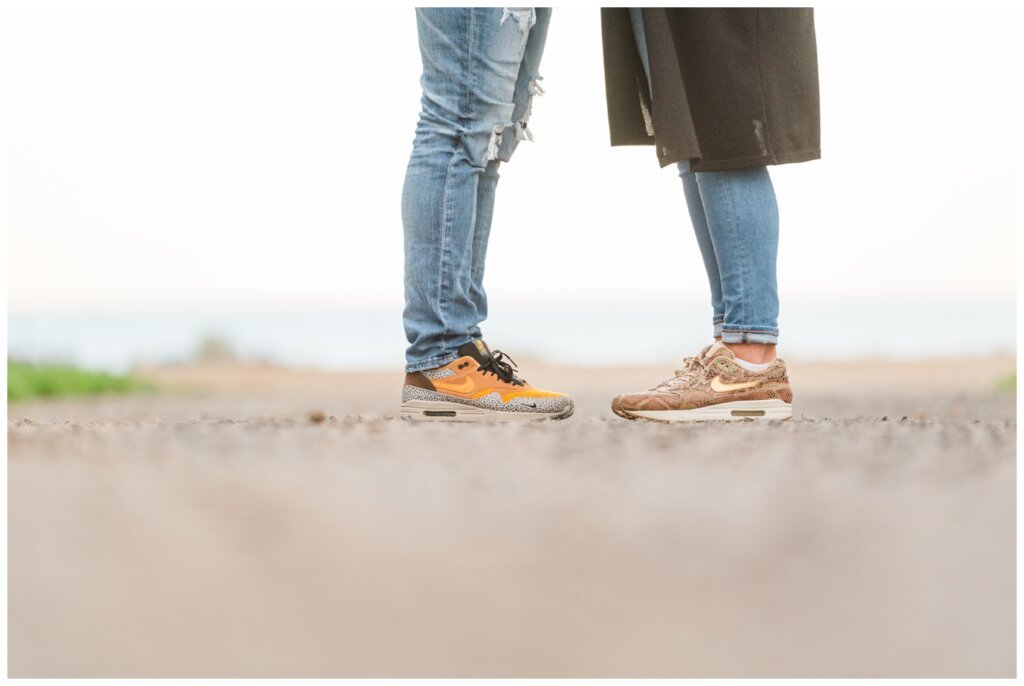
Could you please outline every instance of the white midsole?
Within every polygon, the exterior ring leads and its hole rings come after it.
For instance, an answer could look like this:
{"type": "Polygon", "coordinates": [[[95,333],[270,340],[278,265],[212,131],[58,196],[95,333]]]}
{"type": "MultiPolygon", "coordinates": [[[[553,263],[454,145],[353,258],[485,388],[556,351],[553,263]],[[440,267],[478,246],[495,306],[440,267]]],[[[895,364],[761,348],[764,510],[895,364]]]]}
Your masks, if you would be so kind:
{"type": "Polygon", "coordinates": [[[559,418],[566,417],[572,414],[572,405],[560,412],[533,412],[493,410],[452,402],[416,399],[403,402],[401,408],[401,415],[411,419],[431,421],[520,421],[559,418]]]}
{"type": "Polygon", "coordinates": [[[779,420],[792,418],[792,405],[780,399],[736,401],[722,403],[686,410],[666,410],[662,411],[640,410],[623,411],[630,416],[665,421],[683,422],[688,421],[736,421],[748,419],[761,420],[779,420]]]}

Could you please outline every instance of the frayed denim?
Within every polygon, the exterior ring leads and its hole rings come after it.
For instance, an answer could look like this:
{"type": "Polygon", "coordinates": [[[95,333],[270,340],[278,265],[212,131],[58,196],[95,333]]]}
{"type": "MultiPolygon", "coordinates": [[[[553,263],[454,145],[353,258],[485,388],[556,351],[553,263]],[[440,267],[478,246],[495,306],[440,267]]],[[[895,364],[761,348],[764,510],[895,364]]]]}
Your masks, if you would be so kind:
{"type": "Polygon", "coordinates": [[[421,110],[401,198],[405,253],[405,291],[404,328],[408,342],[406,372],[438,367],[454,360],[458,347],[481,335],[480,325],[487,317],[487,297],[482,283],[500,162],[508,161],[521,140],[533,140],[528,126],[533,96],[543,93],[539,68],[551,14],[550,8],[424,8],[416,9],[420,49],[423,64],[421,110]]]}

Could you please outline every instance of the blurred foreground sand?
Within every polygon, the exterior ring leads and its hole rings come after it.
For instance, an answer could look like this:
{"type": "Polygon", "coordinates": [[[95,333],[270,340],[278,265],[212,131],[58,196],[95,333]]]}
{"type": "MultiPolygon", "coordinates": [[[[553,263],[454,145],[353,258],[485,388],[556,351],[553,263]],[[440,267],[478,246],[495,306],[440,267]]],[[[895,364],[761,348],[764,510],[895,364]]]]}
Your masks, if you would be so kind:
{"type": "Polygon", "coordinates": [[[530,381],[575,394],[578,414],[565,422],[524,425],[413,425],[395,418],[401,374],[330,374],[238,365],[149,369],[147,376],[176,391],[147,395],[14,404],[9,409],[9,666],[11,676],[1009,676],[1015,675],[1015,398],[992,390],[996,380],[1014,370],[1013,358],[912,363],[791,364],[796,396],[794,420],[779,424],[669,426],[621,421],[606,410],[611,393],[648,387],[669,369],[563,370],[528,364],[530,381]],[[310,410],[323,410],[325,422],[307,421],[310,410]]]}

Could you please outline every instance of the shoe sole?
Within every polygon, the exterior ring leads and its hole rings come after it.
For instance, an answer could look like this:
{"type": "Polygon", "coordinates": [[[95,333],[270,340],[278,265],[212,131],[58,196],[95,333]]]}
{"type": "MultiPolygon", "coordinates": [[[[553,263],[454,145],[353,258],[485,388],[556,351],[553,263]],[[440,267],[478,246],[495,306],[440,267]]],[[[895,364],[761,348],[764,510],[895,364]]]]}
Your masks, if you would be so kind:
{"type": "Polygon", "coordinates": [[[571,400],[566,409],[556,413],[544,412],[498,411],[452,402],[423,400],[418,399],[404,402],[401,407],[401,417],[416,421],[466,422],[506,421],[510,422],[565,419],[573,414],[574,406],[571,400]]]}
{"type": "Polygon", "coordinates": [[[688,410],[670,410],[658,411],[640,410],[636,411],[624,410],[615,410],[616,414],[627,419],[645,419],[664,422],[690,422],[705,421],[784,420],[792,418],[792,405],[779,399],[770,399],[766,400],[736,401],[715,404],[688,410]]]}

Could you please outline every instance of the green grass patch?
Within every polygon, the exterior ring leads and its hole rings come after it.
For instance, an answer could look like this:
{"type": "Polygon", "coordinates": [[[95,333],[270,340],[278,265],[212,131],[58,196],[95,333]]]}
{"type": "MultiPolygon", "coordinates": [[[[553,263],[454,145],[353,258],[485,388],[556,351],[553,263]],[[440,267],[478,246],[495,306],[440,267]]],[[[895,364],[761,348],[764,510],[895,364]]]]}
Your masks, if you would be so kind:
{"type": "Polygon", "coordinates": [[[19,362],[8,361],[8,384],[7,393],[9,401],[46,397],[89,395],[105,393],[120,393],[152,389],[149,384],[128,376],[88,371],[65,365],[38,365],[19,362]]]}
{"type": "Polygon", "coordinates": [[[1015,373],[1002,378],[996,382],[995,389],[998,392],[1004,392],[1011,393],[1016,391],[1016,385],[1017,375],[1015,373]]]}

